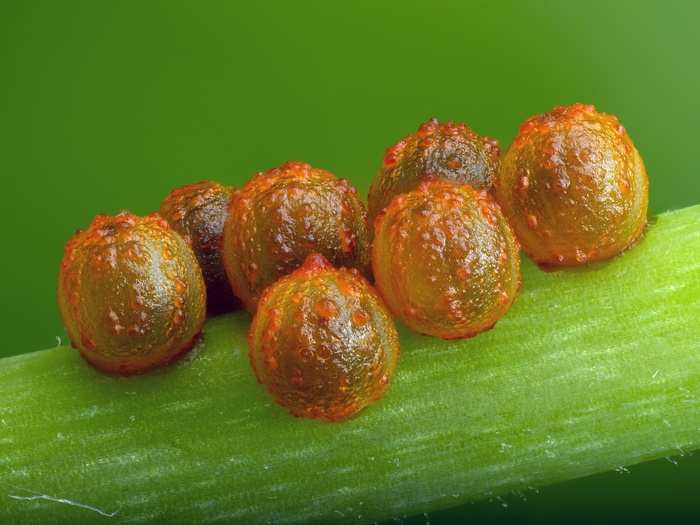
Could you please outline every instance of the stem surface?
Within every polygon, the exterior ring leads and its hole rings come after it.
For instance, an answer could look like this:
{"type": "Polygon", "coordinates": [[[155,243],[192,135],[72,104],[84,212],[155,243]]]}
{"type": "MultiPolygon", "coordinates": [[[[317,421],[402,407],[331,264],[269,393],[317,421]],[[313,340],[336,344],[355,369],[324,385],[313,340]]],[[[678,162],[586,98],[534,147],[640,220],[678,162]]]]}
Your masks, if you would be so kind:
{"type": "Polygon", "coordinates": [[[525,260],[522,291],[508,315],[493,330],[470,340],[445,342],[401,330],[402,354],[397,375],[386,397],[347,423],[329,424],[293,418],[274,405],[254,379],[247,358],[245,335],[250,319],[244,312],[210,320],[199,348],[177,364],[144,377],[110,378],[91,369],[74,350],[63,347],[0,360],[0,523],[162,522],[167,523],[203,523],[367,522],[440,509],[473,500],[592,474],[700,447],[700,206],[660,215],[640,245],[613,261],[578,270],[544,273],[525,260]]]}

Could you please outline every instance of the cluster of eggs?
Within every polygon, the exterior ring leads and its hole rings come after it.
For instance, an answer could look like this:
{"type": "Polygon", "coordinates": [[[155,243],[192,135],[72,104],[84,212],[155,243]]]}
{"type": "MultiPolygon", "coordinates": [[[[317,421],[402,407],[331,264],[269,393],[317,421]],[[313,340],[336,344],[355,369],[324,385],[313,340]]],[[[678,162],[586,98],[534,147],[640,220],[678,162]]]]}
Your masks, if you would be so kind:
{"type": "Polygon", "coordinates": [[[248,338],[250,363],[256,376],[278,403],[294,415],[333,421],[349,418],[384,393],[398,363],[399,341],[392,315],[419,333],[447,339],[470,337],[492,327],[509,309],[520,287],[520,247],[543,268],[574,266],[615,256],[636,242],[645,228],[649,185],[643,161],[617,118],[598,112],[591,106],[576,103],[527,119],[501,163],[497,141],[476,134],[465,125],[431,120],[387,150],[368,195],[368,211],[349,182],[302,162],[290,162],[256,175],[239,190],[208,181],[177,188],[166,197],[158,212],[142,218],[126,212],[113,216],[97,216],[88,228],[67,241],[59,275],[58,301],[71,344],[94,366],[106,372],[125,375],[141,373],[169,362],[193,347],[207,316],[244,306],[253,316],[248,338]]]}

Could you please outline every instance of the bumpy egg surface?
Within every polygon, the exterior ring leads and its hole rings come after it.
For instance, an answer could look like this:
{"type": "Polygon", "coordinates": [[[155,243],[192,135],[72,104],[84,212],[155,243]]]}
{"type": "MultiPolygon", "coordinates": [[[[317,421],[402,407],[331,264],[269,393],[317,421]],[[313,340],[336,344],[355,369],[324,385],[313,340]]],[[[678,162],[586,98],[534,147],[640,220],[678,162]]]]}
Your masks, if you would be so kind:
{"type": "Polygon", "coordinates": [[[333,421],[346,420],[382,396],[394,373],[399,355],[399,339],[392,319],[378,294],[355,269],[335,268],[321,255],[311,254],[301,267],[269,287],[262,296],[249,333],[249,357],[256,376],[277,402],[295,416],[333,421]]]}
{"type": "Polygon", "coordinates": [[[447,339],[469,337],[492,327],[507,311],[515,298],[520,282],[519,246],[497,204],[486,191],[477,191],[467,185],[457,185],[441,180],[426,180],[415,190],[395,197],[376,220],[372,259],[376,285],[394,315],[417,332],[447,339]]]}
{"type": "Polygon", "coordinates": [[[224,231],[223,253],[225,266],[233,290],[250,311],[254,312],[259,298],[264,289],[281,277],[298,268],[310,253],[320,253],[335,266],[355,267],[369,277],[369,246],[365,209],[353,187],[347,182],[322,169],[316,169],[303,162],[288,162],[280,167],[257,174],[234,196],[224,231]]]}
{"type": "Polygon", "coordinates": [[[642,159],[624,128],[614,116],[598,112],[591,105],[575,104],[553,108],[550,112],[530,118],[521,127],[518,135],[504,158],[495,185],[495,196],[513,228],[524,250],[536,262],[544,268],[571,266],[607,259],[618,254],[637,241],[644,231],[647,220],[648,194],[648,178],[642,159]]]}
{"type": "Polygon", "coordinates": [[[368,199],[368,213],[371,227],[376,217],[396,195],[415,189],[425,176],[443,179],[461,184],[466,183],[477,189],[487,189],[491,187],[499,166],[499,148],[496,140],[477,134],[464,124],[451,122],[441,123],[436,119],[431,119],[420,126],[416,132],[404,138],[386,150],[382,165],[374,178],[370,188],[368,199]]]}
{"type": "Polygon", "coordinates": [[[176,188],[161,203],[159,213],[191,246],[200,264],[206,285],[209,311],[214,314],[232,310],[240,307],[240,303],[233,293],[226,275],[221,254],[224,224],[228,215],[229,206],[234,190],[213,181],[203,181],[176,188]]]}
{"type": "Polygon", "coordinates": [[[185,240],[158,215],[143,217],[122,213],[115,216],[97,216],[86,230],[79,232],[67,242],[59,273],[58,298],[61,315],[72,343],[91,364],[106,372],[125,375],[144,372],[156,366],[164,364],[191,348],[202,328],[206,313],[206,293],[202,274],[194,254],[185,240]]]}

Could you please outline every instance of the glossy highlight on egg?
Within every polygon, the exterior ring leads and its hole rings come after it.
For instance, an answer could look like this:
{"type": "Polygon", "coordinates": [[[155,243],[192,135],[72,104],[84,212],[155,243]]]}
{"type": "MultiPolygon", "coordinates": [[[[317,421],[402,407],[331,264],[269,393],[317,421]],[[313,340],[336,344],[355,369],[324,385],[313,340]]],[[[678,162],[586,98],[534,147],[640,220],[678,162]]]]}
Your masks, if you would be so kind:
{"type": "Polygon", "coordinates": [[[228,219],[224,228],[223,255],[226,271],[233,290],[250,312],[254,312],[260,296],[265,288],[300,266],[310,253],[320,253],[334,265],[355,268],[369,277],[369,247],[365,208],[353,187],[345,180],[337,178],[327,171],[313,167],[306,163],[294,161],[256,175],[232,198],[228,219]]]}
{"type": "Polygon", "coordinates": [[[58,299],[61,315],[73,346],[96,368],[109,373],[126,375],[142,373],[171,361],[191,348],[202,329],[206,314],[206,292],[201,270],[189,245],[157,214],[141,217],[124,212],[114,216],[98,215],[86,230],[77,232],[66,244],[58,278],[58,299]]]}
{"type": "Polygon", "coordinates": [[[248,335],[250,361],[258,381],[262,383],[278,404],[295,416],[332,421],[340,421],[351,417],[382,396],[392,378],[399,356],[399,340],[392,318],[375,290],[355,269],[335,268],[320,254],[311,254],[300,268],[271,285],[262,296],[248,335]]]}
{"type": "Polygon", "coordinates": [[[240,302],[234,295],[228,282],[221,254],[223,238],[223,230],[234,189],[212,181],[203,181],[176,188],[164,199],[160,206],[159,213],[191,246],[200,265],[206,285],[208,309],[210,313],[217,314],[240,308],[240,302]]]}
{"type": "Polygon", "coordinates": [[[397,195],[415,189],[425,176],[442,179],[461,184],[468,184],[477,189],[490,189],[498,169],[500,150],[496,140],[477,134],[465,124],[450,121],[442,123],[433,118],[419,126],[416,132],[402,139],[386,150],[382,164],[372,182],[368,197],[368,214],[371,226],[379,213],[397,195]]]}
{"type": "Polygon", "coordinates": [[[575,104],[555,108],[549,112],[529,118],[521,127],[517,137],[504,157],[499,174],[494,185],[494,193],[527,255],[545,269],[580,265],[613,257],[635,243],[643,233],[647,222],[648,194],[648,178],[642,159],[625,129],[614,116],[599,112],[591,105],[575,104]]]}
{"type": "Polygon", "coordinates": [[[490,328],[508,311],[520,286],[519,246],[497,204],[486,191],[478,191],[467,185],[458,185],[437,179],[423,180],[416,190],[395,197],[376,220],[372,257],[375,283],[393,314],[416,332],[447,339],[470,337],[490,328]]]}

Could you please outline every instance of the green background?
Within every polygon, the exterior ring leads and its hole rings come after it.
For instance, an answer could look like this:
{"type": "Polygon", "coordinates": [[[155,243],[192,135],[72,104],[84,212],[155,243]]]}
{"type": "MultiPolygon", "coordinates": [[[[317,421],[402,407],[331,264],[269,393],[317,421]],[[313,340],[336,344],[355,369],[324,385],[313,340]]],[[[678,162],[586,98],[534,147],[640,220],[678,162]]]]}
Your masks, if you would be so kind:
{"type": "MultiPolygon", "coordinates": [[[[239,186],[252,174],[290,159],[302,159],[353,181],[364,195],[385,148],[431,116],[468,122],[479,133],[498,138],[504,151],[526,117],[557,105],[582,101],[619,116],[645,159],[650,176],[650,204],[652,213],[700,203],[700,178],[695,164],[700,110],[700,2],[589,1],[585,2],[375,2],[354,2],[74,2],[0,2],[0,147],[3,344],[0,356],[47,348],[64,336],[55,303],[55,279],[65,240],[98,213],[114,213],[125,208],[141,214],[153,211],[172,187],[207,178],[239,186]]],[[[523,500],[514,496],[502,502],[485,502],[429,515],[430,522],[475,521],[625,521],[638,518],[690,520],[700,517],[696,483],[700,478],[700,454],[674,463],[662,461],[631,468],[632,474],[611,473],[548,488],[523,500]]],[[[425,516],[407,518],[406,523],[425,523],[425,516]]]]}

